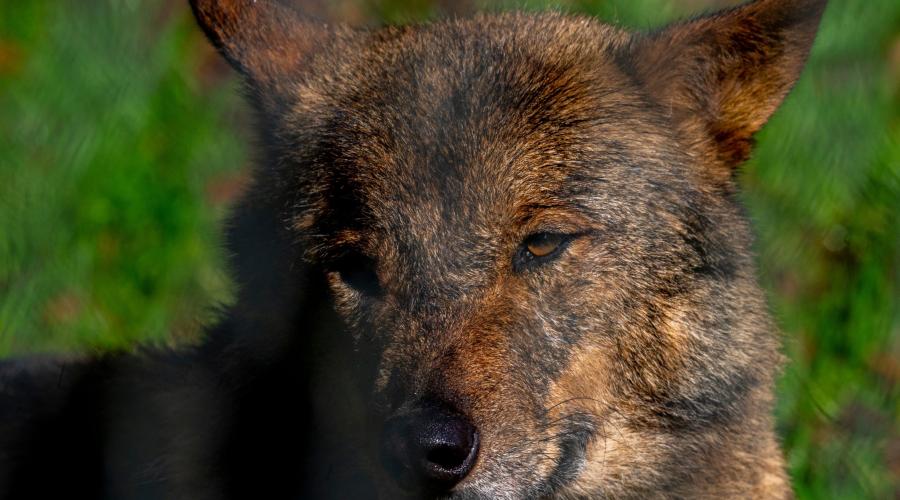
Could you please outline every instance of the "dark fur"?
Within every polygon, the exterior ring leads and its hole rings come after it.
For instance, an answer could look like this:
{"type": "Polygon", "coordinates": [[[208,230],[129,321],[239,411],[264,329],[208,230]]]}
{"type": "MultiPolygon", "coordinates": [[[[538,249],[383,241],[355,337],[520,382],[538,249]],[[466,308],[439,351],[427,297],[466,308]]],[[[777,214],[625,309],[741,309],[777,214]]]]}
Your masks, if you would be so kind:
{"type": "Polygon", "coordinates": [[[8,363],[2,367],[0,480],[12,497],[81,492],[95,497],[134,498],[352,497],[401,495],[375,459],[383,419],[424,399],[443,401],[475,422],[483,439],[475,469],[452,491],[453,498],[791,496],[771,419],[773,381],[780,363],[777,339],[755,276],[748,225],[734,196],[733,169],[749,155],[753,135],[775,110],[798,76],[825,4],[824,0],[765,0],[647,34],[631,34],[589,19],[551,14],[507,14],[369,31],[320,26],[269,0],[192,1],[201,28],[245,78],[261,119],[266,168],[236,214],[229,241],[241,290],[237,304],[203,347],[191,352],[71,362],[8,363]],[[571,234],[555,259],[536,265],[520,247],[526,237],[540,231],[571,234]]]}

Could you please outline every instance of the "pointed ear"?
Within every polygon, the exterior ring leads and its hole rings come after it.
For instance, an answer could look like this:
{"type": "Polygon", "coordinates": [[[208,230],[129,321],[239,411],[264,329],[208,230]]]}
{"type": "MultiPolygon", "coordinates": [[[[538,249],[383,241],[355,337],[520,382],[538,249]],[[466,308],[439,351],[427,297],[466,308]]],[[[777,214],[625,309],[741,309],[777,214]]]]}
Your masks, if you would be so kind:
{"type": "Polygon", "coordinates": [[[278,92],[303,70],[310,57],[328,41],[329,31],[326,26],[302,18],[295,10],[274,0],[189,0],[198,23],[212,43],[234,68],[244,75],[255,86],[264,91],[278,92]]]}
{"type": "Polygon", "coordinates": [[[684,23],[673,25],[655,33],[638,35],[632,42],[629,65],[650,95],[665,109],[671,111],[678,127],[693,140],[712,146],[725,167],[733,167],[749,157],[753,137],[775,111],[798,78],[814,39],[827,0],[758,0],[736,8],[684,23]]]}

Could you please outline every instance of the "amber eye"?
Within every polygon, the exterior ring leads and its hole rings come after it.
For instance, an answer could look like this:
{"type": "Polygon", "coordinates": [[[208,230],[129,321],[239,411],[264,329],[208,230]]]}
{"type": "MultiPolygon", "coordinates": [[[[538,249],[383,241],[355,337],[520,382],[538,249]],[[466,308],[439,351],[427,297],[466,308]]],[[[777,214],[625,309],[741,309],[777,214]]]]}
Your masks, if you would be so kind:
{"type": "Polygon", "coordinates": [[[532,265],[536,265],[551,260],[560,254],[574,236],[571,235],[556,233],[535,233],[528,237],[524,240],[514,261],[515,267],[520,270],[532,265]]]}
{"type": "Polygon", "coordinates": [[[555,252],[561,246],[565,239],[564,235],[548,233],[540,233],[531,236],[524,242],[525,247],[530,254],[535,257],[545,257],[555,252]]]}

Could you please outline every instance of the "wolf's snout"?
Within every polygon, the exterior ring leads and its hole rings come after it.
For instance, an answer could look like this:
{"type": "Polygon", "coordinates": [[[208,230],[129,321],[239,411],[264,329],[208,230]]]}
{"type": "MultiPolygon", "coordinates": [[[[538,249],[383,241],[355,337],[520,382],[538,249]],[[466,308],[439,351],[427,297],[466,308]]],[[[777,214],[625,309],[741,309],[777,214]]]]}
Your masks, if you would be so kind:
{"type": "Polygon", "coordinates": [[[468,474],[476,461],[479,447],[479,433],[465,416],[441,404],[428,404],[387,420],[382,437],[382,453],[386,468],[402,488],[410,490],[444,491],[450,489],[468,474]]]}

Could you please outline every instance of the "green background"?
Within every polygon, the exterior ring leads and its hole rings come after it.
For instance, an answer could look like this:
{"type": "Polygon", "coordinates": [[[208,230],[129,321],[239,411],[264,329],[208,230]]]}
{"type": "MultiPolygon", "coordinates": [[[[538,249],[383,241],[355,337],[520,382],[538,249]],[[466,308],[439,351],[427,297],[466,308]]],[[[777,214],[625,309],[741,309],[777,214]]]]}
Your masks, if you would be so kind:
{"type": "MultiPolygon", "coordinates": [[[[233,293],[222,263],[220,222],[246,180],[250,161],[248,116],[235,77],[219,60],[196,29],[184,1],[114,0],[0,0],[0,356],[43,352],[90,352],[133,347],[137,342],[171,346],[199,340],[200,325],[213,319],[216,304],[227,303],[233,293]]],[[[785,337],[785,350],[791,360],[780,383],[778,418],[794,483],[800,498],[900,498],[900,189],[900,3],[895,0],[832,0],[807,70],[795,91],[761,134],[755,156],[742,172],[743,193],[757,232],[761,278],[785,337]]],[[[587,12],[629,27],[649,28],[679,16],[734,2],[710,0],[571,0],[550,5],[568,11],[587,12]]],[[[401,0],[370,2],[306,0],[309,11],[358,23],[418,20],[471,7],[472,2],[401,0]]],[[[544,8],[545,1],[505,2],[499,7],[544,8]]]]}

